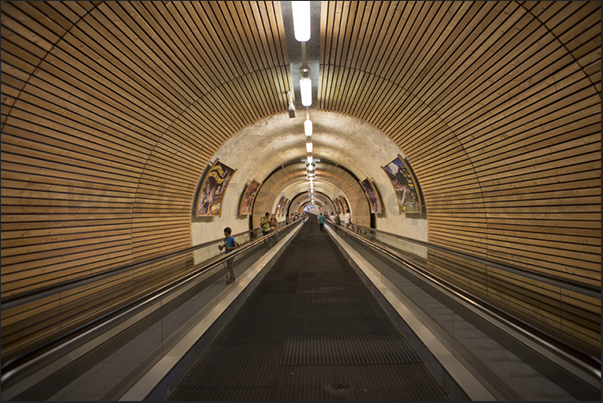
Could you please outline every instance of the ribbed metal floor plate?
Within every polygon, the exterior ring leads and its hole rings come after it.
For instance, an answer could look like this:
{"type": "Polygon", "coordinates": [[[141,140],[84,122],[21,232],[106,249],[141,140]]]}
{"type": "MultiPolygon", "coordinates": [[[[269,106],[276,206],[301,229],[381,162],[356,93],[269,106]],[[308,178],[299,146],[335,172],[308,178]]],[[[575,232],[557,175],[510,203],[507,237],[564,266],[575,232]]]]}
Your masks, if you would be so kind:
{"type": "Polygon", "coordinates": [[[338,400],[355,401],[446,401],[450,399],[437,383],[433,383],[431,375],[424,364],[406,364],[402,365],[379,365],[371,366],[367,365],[359,366],[355,365],[335,366],[304,366],[283,368],[278,378],[278,384],[283,386],[277,388],[274,396],[275,400],[300,401],[338,400]]]}
{"type": "Polygon", "coordinates": [[[390,335],[397,331],[387,318],[379,317],[309,317],[307,318],[299,317],[292,320],[291,327],[291,334],[297,337],[323,337],[327,336],[336,337],[365,337],[390,335]]]}
{"type": "Polygon", "coordinates": [[[239,340],[238,342],[225,344],[218,346],[212,346],[207,353],[199,362],[196,368],[181,382],[180,386],[203,387],[273,387],[276,373],[273,369],[279,367],[282,354],[282,342],[264,341],[258,342],[254,340],[248,341],[239,340]]]}
{"type": "Polygon", "coordinates": [[[174,391],[173,395],[177,395],[179,401],[275,401],[276,391],[274,388],[208,388],[204,387],[200,388],[183,387],[179,387],[174,391]]]}
{"type": "Polygon", "coordinates": [[[343,400],[388,400],[392,401],[417,400],[451,400],[401,334],[397,331],[376,300],[350,266],[326,233],[321,233],[316,225],[306,224],[279,260],[241,307],[203,356],[171,395],[169,400],[202,401],[236,400],[240,401],[343,400]]]}
{"type": "Polygon", "coordinates": [[[373,337],[351,339],[338,337],[304,338],[295,337],[288,339],[285,345],[285,351],[281,365],[338,365],[349,364],[353,365],[386,364],[417,363],[421,361],[404,339],[399,336],[371,336],[373,337]]]}

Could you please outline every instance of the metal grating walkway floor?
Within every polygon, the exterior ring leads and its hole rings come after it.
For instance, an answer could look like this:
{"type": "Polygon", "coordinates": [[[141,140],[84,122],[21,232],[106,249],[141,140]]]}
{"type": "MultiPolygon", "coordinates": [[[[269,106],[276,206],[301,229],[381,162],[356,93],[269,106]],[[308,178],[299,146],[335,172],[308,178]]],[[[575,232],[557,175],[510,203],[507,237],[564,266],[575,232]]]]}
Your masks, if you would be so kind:
{"type": "Polygon", "coordinates": [[[184,401],[225,400],[388,400],[392,401],[451,400],[401,334],[397,330],[326,232],[321,232],[311,219],[301,230],[278,261],[201,358],[174,391],[168,400],[184,401]]]}

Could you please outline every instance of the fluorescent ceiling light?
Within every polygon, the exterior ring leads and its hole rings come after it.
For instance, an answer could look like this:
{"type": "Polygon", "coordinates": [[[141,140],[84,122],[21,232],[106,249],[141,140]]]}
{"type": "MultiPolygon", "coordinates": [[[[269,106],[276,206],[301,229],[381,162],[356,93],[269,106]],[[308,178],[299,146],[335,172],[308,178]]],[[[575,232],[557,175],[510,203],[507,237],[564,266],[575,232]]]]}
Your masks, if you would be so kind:
{"type": "Polygon", "coordinates": [[[307,142],[306,145],[306,149],[308,153],[311,153],[313,150],[313,144],[311,142],[307,142]]]}
{"type": "Polygon", "coordinates": [[[295,38],[298,42],[307,42],[310,38],[310,1],[292,1],[291,3],[292,7],[295,38]]]}
{"type": "Polygon", "coordinates": [[[309,78],[301,78],[300,81],[300,88],[302,104],[303,106],[308,107],[312,105],[312,86],[311,79],[309,78]]]}
{"type": "Polygon", "coordinates": [[[313,133],[313,124],[311,120],[310,119],[306,119],[304,122],[304,127],[305,135],[309,137],[311,137],[313,133]]]}
{"type": "Polygon", "coordinates": [[[308,165],[308,171],[314,171],[314,166],[312,165],[308,165]]]}
{"type": "Polygon", "coordinates": [[[313,163],[313,159],[312,155],[308,155],[307,158],[307,162],[308,164],[312,164],[313,163]]]}
{"type": "Polygon", "coordinates": [[[289,102],[288,109],[289,117],[291,118],[295,118],[296,113],[295,106],[293,102],[293,91],[289,91],[288,94],[288,98],[289,102]]]}

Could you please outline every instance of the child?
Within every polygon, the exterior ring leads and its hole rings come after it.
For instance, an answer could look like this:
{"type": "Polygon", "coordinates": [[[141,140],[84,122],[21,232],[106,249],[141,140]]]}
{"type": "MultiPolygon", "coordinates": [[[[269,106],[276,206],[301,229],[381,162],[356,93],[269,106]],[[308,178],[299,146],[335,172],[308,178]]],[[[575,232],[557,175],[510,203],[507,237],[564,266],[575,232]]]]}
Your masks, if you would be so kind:
{"type": "MultiPolygon", "coordinates": [[[[226,227],[224,230],[225,239],[224,240],[224,245],[219,245],[219,250],[225,249],[225,254],[229,253],[233,250],[239,247],[239,246],[234,237],[230,236],[232,231],[230,227],[226,227]]],[[[226,266],[229,273],[227,277],[227,283],[231,283],[235,280],[235,276],[233,268],[233,262],[234,258],[231,258],[226,261],[226,266]]]]}

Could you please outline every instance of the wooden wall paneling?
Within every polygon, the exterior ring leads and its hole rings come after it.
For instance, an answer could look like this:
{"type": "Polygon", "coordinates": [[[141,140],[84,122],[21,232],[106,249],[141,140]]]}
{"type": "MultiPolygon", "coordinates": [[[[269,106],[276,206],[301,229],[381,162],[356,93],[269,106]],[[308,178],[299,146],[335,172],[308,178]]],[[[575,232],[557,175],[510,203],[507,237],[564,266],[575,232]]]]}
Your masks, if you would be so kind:
{"type": "MultiPolygon", "coordinates": [[[[324,75],[326,74],[325,69],[329,68],[324,64],[319,62],[318,87],[317,91],[316,100],[317,107],[321,110],[325,107],[324,102],[325,97],[324,94],[325,84],[324,75]]],[[[326,37],[328,29],[326,29],[327,13],[324,11],[322,11],[320,19],[320,30],[319,59],[320,61],[324,60],[326,37]]],[[[327,10],[329,6],[328,1],[322,1],[321,6],[321,10],[327,10]]]]}
{"type": "Polygon", "coordinates": [[[428,251],[427,263],[429,268],[435,273],[450,281],[455,285],[468,286],[479,295],[487,295],[488,291],[488,268],[484,265],[434,250],[428,251]]]}
{"type": "MultiPolygon", "coordinates": [[[[259,2],[240,3],[2,2],[2,24],[2,255],[11,262],[2,275],[2,297],[111,267],[158,252],[190,245],[190,206],[202,168],[231,135],[259,119],[285,110],[291,81],[279,3],[259,2]],[[45,271],[34,281],[26,275],[45,271]]],[[[504,260],[512,250],[516,264],[562,276],[577,276],[595,284],[600,277],[600,112],[600,2],[415,3],[323,3],[318,106],[321,110],[352,115],[378,128],[391,138],[411,161],[424,191],[429,214],[428,231],[432,242],[504,260]]],[[[574,295],[563,296],[570,316],[561,318],[561,329],[594,345],[596,321],[578,310],[597,312],[574,295]]],[[[191,267],[186,258],[181,263],[144,272],[149,287],[191,267]]],[[[45,338],[54,325],[31,319],[45,338]]]]}
{"type": "MultiPolygon", "coordinates": [[[[140,39],[139,34],[131,29],[131,25],[119,24],[113,27],[105,27],[112,21],[119,21],[119,16],[123,14],[123,10],[117,5],[114,10],[103,6],[103,14],[99,13],[95,16],[87,19],[91,27],[78,35],[82,42],[86,43],[107,60],[111,61],[112,66],[117,66],[119,70],[112,69],[119,73],[115,82],[122,83],[120,93],[129,95],[128,100],[137,106],[146,104],[149,111],[145,111],[144,116],[150,116],[152,120],[159,118],[166,122],[168,122],[180,113],[187,103],[186,99],[179,94],[177,89],[178,85],[172,78],[172,74],[159,78],[154,73],[161,70],[163,66],[155,60],[151,62],[138,52],[142,50],[146,55],[150,55],[154,52],[153,45],[148,46],[140,39]],[[90,40],[88,35],[93,35],[92,29],[98,31],[94,41],[90,40]]],[[[87,28],[83,23],[78,25],[83,29],[87,28]]],[[[73,30],[76,34],[80,30],[73,30]]]]}
{"type": "Polygon", "coordinates": [[[411,161],[424,191],[428,208],[430,241],[498,259],[510,259],[517,264],[565,277],[596,283],[600,276],[600,120],[600,4],[560,2],[555,4],[532,2],[439,4],[409,4],[395,12],[399,23],[389,26],[387,22],[392,10],[383,5],[363,14],[363,25],[346,32],[344,44],[328,39],[337,35],[341,28],[331,16],[336,10],[347,27],[364,9],[360,4],[354,16],[344,4],[324,2],[323,18],[325,44],[321,55],[321,85],[328,89],[320,105],[323,110],[350,114],[368,122],[389,135],[411,161]],[[340,102],[338,85],[347,74],[346,102],[340,102]],[[363,50],[346,57],[340,57],[344,49],[350,49],[359,43],[363,50]],[[389,53],[386,63],[377,63],[381,56],[389,53]]]}
{"type": "Polygon", "coordinates": [[[155,3],[138,2],[134,4],[136,10],[145,23],[147,32],[151,31],[154,35],[153,38],[157,44],[159,52],[157,56],[162,57],[162,60],[170,70],[168,72],[173,78],[178,80],[179,89],[185,97],[185,104],[188,105],[203,94],[203,85],[195,73],[195,69],[184,55],[184,47],[171,28],[163,18],[163,14],[169,15],[164,5],[155,5],[155,3]],[[157,9],[160,8],[161,12],[157,9]]]}
{"type": "Polygon", "coordinates": [[[35,34],[44,38],[51,43],[56,43],[64,31],[61,27],[48,20],[44,21],[44,24],[41,24],[36,20],[41,18],[39,11],[27,3],[20,4],[11,2],[9,4],[2,6],[2,12],[10,15],[10,18],[15,20],[22,26],[31,32],[35,32],[35,34]]]}
{"type": "MultiPolygon", "coordinates": [[[[215,152],[232,134],[261,117],[281,112],[287,98],[278,95],[290,84],[286,62],[283,28],[276,13],[278,6],[260,7],[262,22],[249,24],[262,33],[267,25],[272,32],[262,44],[266,55],[263,66],[253,59],[242,65],[238,64],[247,49],[236,36],[242,33],[234,30],[228,43],[218,37],[229,32],[215,32],[210,21],[224,21],[230,27],[232,19],[224,5],[116,3],[99,3],[96,11],[91,3],[48,3],[41,7],[48,11],[48,27],[39,25],[46,20],[32,2],[19,7],[30,14],[18,21],[23,11],[3,5],[3,43],[2,83],[12,85],[11,98],[3,93],[2,177],[3,181],[2,254],[10,263],[2,277],[2,297],[107,269],[123,263],[190,245],[190,204],[201,169],[215,152]],[[56,46],[36,35],[48,28],[64,37],[56,46]],[[32,278],[38,269],[45,273],[32,278]],[[61,214],[72,210],[78,213],[61,214]]],[[[99,310],[126,302],[126,283],[117,282],[97,301],[92,297],[102,289],[96,284],[85,293],[72,294],[73,309],[62,318],[63,328],[90,318],[99,310]]],[[[38,318],[36,309],[26,309],[25,317],[3,312],[3,353],[17,350],[20,344],[5,343],[5,323],[15,323],[33,331],[27,346],[58,331],[56,315],[50,310],[38,318]]],[[[145,268],[131,274],[138,277],[137,294],[146,292],[193,268],[190,255],[170,265],[145,268]]]]}

